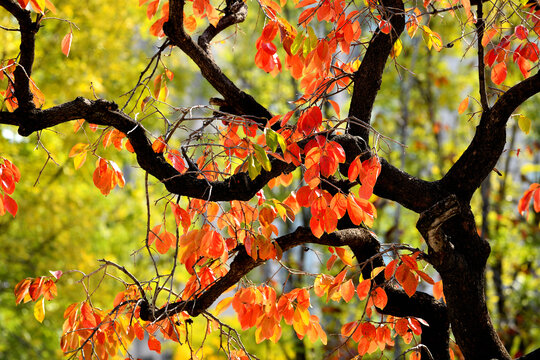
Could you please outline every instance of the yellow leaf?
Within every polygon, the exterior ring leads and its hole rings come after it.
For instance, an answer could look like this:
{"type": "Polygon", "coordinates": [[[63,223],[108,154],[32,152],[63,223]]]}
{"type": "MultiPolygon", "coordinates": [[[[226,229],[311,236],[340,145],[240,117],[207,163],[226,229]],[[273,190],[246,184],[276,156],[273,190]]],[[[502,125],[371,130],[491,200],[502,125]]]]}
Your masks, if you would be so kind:
{"type": "Polygon", "coordinates": [[[531,126],[531,120],[525,116],[523,115],[519,115],[518,120],[518,125],[521,130],[526,134],[528,134],[530,130],[531,126]]]}
{"type": "Polygon", "coordinates": [[[45,315],[45,309],[44,302],[44,298],[42,298],[41,301],[36,302],[34,306],[34,315],[35,317],[40,323],[43,322],[45,315]]]}
{"type": "Polygon", "coordinates": [[[371,279],[373,279],[379,274],[383,271],[385,270],[385,266],[381,266],[373,269],[371,273],[371,279]]]}
{"type": "Polygon", "coordinates": [[[74,156],[74,163],[75,169],[79,169],[84,163],[86,159],[87,155],[87,152],[85,151],[74,156]]]}
{"type": "Polygon", "coordinates": [[[231,303],[233,299],[233,297],[228,297],[223,299],[216,305],[215,314],[216,316],[220,315],[231,303]]]}

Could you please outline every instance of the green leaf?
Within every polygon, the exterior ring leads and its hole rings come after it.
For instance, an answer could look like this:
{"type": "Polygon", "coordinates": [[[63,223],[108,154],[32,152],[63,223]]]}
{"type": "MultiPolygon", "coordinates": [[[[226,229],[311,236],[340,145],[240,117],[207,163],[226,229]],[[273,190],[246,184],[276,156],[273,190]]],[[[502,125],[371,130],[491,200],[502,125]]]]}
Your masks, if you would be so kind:
{"type": "Polygon", "coordinates": [[[305,37],[303,34],[298,34],[291,45],[291,52],[293,55],[297,53],[299,50],[302,44],[305,37]]]}
{"type": "Polygon", "coordinates": [[[253,144],[253,145],[255,152],[254,154],[259,163],[266,171],[270,171],[271,169],[271,164],[269,159],[264,149],[260,146],[256,144],[253,144]]]}
{"type": "Polygon", "coordinates": [[[261,170],[261,166],[259,162],[255,161],[255,159],[253,155],[249,155],[247,162],[248,162],[248,172],[249,176],[252,180],[254,179],[260,174],[261,170]]]}
{"type": "Polygon", "coordinates": [[[266,128],[265,131],[266,143],[269,148],[274,152],[277,150],[278,143],[277,134],[276,132],[269,128],[266,128]]]}
{"type": "Polygon", "coordinates": [[[531,120],[525,116],[523,115],[519,115],[518,120],[518,125],[521,130],[526,134],[527,134],[530,132],[531,124],[531,120]]]}

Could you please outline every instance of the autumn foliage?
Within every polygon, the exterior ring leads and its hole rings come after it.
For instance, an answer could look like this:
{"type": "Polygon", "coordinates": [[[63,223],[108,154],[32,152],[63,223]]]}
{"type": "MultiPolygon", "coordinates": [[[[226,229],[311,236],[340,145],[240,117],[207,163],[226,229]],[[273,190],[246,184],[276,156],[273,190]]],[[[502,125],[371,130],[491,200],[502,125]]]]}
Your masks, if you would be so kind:
{"type": "MultiPolygon", "coordinates": [[[[169,97],[169,84],[178,79],[168,67],[157,60],[151,74],[129,93],[136,103],[135,120],[112,103],[99,99],[94,101],[77,99],[85,106],[97,106],[97,111],[57,116],[63,121],[74,120],[74,132],[84,131],[88,141],[73,145],[69,154],[75,169],[91,168],[93,185],[105,196],[127,184],[121,166],[111,159],[118,150],[136,154],[138,164],[171,192],[161,197],[159,221],[149,215],[143,246],[156,269],[156,278],[142,281],[121,265],[103,259],[101,269],[112,266],[128,280],[107,309],[97,307],[89,297],[66,308],[60,345],[63,352],[81,359],[131,357],[128,349],[133,340],[146,341],[149,349],[160,354],[163,340],[182,343],[186,340],[190,321],[200,315],[208,320],[208,333],[225,330],[218,316],[228,309],[234,312],[242,330],[255,329],[255,343],[280,341],[285,327],[291,327],[298,338],[327,345],[331,336],[339,337],[339,343],[362,356],[391,348],[398,341],[411,345],[420,344],[423,333],[436,325],[418,316],[397,309],[396,298],[414,301],[423,299],[419,289],[427,290],[431,304],[444,307],[447,300],[441,280],[435,281],[426,266],[440,260],[431,253],[449,248],[431,240],[440,233],[439,224],[422,233],[429,246],[425,251],[405,245],[388,246],[361,259],[362,251],[377,240],[370,230],[377,220],[377,187],[387,164],[377,146],[368,147],[367,140],[351,133],[354,125],[362,127],[379,141],[383,137],[353,110],[347,119],[333,95],[358,92],[357,75],[369,60],[371,44],[365,36],[388,39],[388,58],[397,60],[405,48],[398,35],[404,30],[409,38],[421,37],[425,47],[436,52],[452,46],[437,31],[435,5],[471,27],[484,54],[477,59],[486,70],[494,86],[508,84],[512,66],[519,70],[520,81],[533,81],[533,68],[538,67],[540,16],[536,8],[519,5],[524,22],[507,27],[495,21],[488,25],[476,17],[469,1],[427,1],[409,4],[398,12],[394,3],[371,1],[354,5],[344,0],[318,0],[288,1],[258,0],[265,21],[253,45],[255,67],[274,77],[285,71],[298,83],[300,95],[291,102],[293,108],[280,114],[248,113],[247,96],[229,108],[202,108],[208,113],[199,132],[179,136],[187,140],[179,146],[174,136],[194,110],[175,108],[177,120],[167,122],[162,132],[140,119],[158,112],[169,97]],[[261,284],[240,281],[249,271],[266,262],[282,263],[285,250],[306,243],[323,245],[326,271],[315,274],[304,286],[291,289],[268,282],[261,284]],[[341,326],[339,335],[326,333],[317,302],[362,308],[361,316],[341,326]],[[169,275],[159,274],[156,257],[174,263],[169,275]],[[308,219],[308,231],[286,232],[303,216],[308,219]],[[175,270],[184,275],[180,289],[172,288],[175,270]],[[286,188],[285,196],[275,196],[280,188],[286,188]],[[191,140],[208,140],[192,146],[191,140]],[[227,295],[211,308],[220,295],[227,295]]],[[[151,22],[150,35],[163,40],[158,57],[168,48],[178,46],[196,62],[208,80],[220,75],[207,49],[213,36],[230,25],[243,21],[245,2],[226,1],[226,5],[207,0],[179,1],[139,0],[139,5],[151,22]],[[190,38],[200,34],[197,44],[190,38]]],[[[7,86],[0,94],[6,114],[42,110],[45,96],[27,74],[29,100],[23,104],[19,91],[21,59],[15,58],[2,62],[0,80],[7,80],[7,86]]],[[[14,289],[16,304],[35,301],[34,316],[41,323],[45,316],[45,302],[58,297],[56,285],[63,273],[54,271],[51,276],[23,279],[14,289]]],[[[15,188],[22,175],[8,158],[0,157],[0,215],[18,213],[15,188]]],[[[38,21],[56,9],[49,0],[2,1],[18,8],[13,13],[26,8],[38,21]]],[[[517,208],[519,213],[540,212],[540,185],[534,182],[524,194],[517,208]]],[[[407,206],[423,215],[443,199],[430,199],[418,205],[408,198],[407,206]]],[[[58,51],[69,57],[75,35],[72,28],[58,43],[58,51]]],[[[231,342],[225,350],[231,359],[248,357],[242,344],[231,342]]],[[[227,82],[220,78],[212,84],[231,102],[227,82]]],[[[460,195],[460,202],[471,200],[460,184],[447,187],[460,195]]],[[[464,114],[470,106],[468,95],[456,108],[458,114],[464,114]]],[[[421,346],[409,350],[409,359],[420,359],[421,346]]],[[[454,356],[446,341],[445,356],[454,356]]],[[[458,211],[452,208],[445,215],[455,216],[458,211]]]]}

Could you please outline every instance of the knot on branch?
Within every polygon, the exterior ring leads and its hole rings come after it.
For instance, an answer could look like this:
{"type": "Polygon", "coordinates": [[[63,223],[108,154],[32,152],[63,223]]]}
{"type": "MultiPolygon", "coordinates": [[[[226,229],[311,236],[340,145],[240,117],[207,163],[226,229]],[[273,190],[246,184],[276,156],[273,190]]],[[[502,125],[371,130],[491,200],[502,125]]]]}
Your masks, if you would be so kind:
{"type": "Polygon", "coordinates": [[[421,213],[416,226],[428,244],[431,250],[438,254],[444,253],[452,249],[452,244],[447,240],[446,236],[441,228],[441,226],[454,216],[460,214],[460,204],[455,194],[450,196],[438,202],[430,208],[421,213]]]}

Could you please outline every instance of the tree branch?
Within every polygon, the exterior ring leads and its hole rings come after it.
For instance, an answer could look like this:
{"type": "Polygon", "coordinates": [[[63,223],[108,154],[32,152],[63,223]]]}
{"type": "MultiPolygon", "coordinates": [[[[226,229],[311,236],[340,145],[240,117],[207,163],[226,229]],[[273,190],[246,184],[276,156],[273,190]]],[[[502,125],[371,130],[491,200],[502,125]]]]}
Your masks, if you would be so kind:
{"type": "Polygon", "coordinates": [[[253,181],[246,173],[235,174],[222,181],[213,181],[197,178],[198,173],[189,172],[181,174],[165,160],[164,156],[153,151],[151,143],[143,126],[119,110],[115,103],[104,100],[97,100],[93,101],[80,97],[73,101],[44,110],[35,109],[27,111],[5,112],[0,112],[0,124],[6,124],[19,126],[19,135],[28,136],[34,132],[55,126],[72,120],[83,119],[98,125],[111,126],[126,134],[137,156],[137,162],[146,171],[163,183],[167,190],[175,194],[188,196],[213,201],[249,200],[272,179],[284,173],[288,173],[297,167],[293,164],[289,164],[272,157],[270,161],[272,167],[270,171],[263,170],[253,181]]]}
{"type": "Polygon", "coordinates": [[[480,97],[480,101],[482,108],[483,112],[489,111],[489,106],[487,98],[485,79],[484,49],[482,42],[483,37],[485,29],[485,22],[483,16],[483,9],[481,1],[477,6],[477,21],[475,25],[476,26],[477,38],[478,51],[477,51],[479,90],[480,97]]]}
{"type": "MultiPolygon", "coordinates": [[[[393,25],[390,34],[384,34],[378,28],[373,36],[368,47],[358,70],[354,73],[353,80],[354,84],[349,113],[348,117],[355,117],[369,125],[374,102],[380,88],[385,65],[395,42],[399,37],[405,27],[404,12],[404,6],[402,0],[381,0],[381,6],[386,10],[382,17],[393,25]]],[[[369,144],[369,132],[366,126],[349,123],[349,133],[355,135],[359,135],[369,144]]]]}
{"type": "Polygon", "coordinates": [[[540,92],[540,72],[512,87],[498,99],[489,112],[483,112],[473,140],[458,160],[450,169],[441,181],[441,186],[449,193],[454,193],[459,197],[465,200],[470,199],[476,190],[495,165],[503,151],[506,140],[506,125],[510,116],[518,106],[534,95],[540,92]]]}
{"type": "Polygon", "coordinates": [[[183,25],[183,0],[170,0],[170,11],[169,20],[162,28],[173,44],[177,46],[193,60],[200,69],[202,74],[205,78],[224,98],[234,109],[238,115],[245,115],[251,117],[255,122],[264,125],[273,115],[264,107],[257,102],[254,98],[238,88],[221,70],[211,58],[208,52],[193,41],[189,35],[185,32],[183,25]]]}
{"type": "Polygon", "coordinates": [[[39,24],[36,22],[32,22],[30,11],[22,9],[14,0],[0,0],[0,6],[4,7],[9,12],[15,17],[19,24],[21,36],[20,51],[18,65],[14,72],[14,90],[18,103],[19,109],[32,109],[35,107],[33,101],[33,96],[30,90],[30,80],[35,54],[35,35],[39,29],[39,24]]]}
{"type": "Polygon", "coordinates": [[[227,5],[224,11],[224,15],[215,27],[211,23],[199,38],[198,41],[198,45],[207,53],[209,53],[209,43],[214,37],[222,31],[231,26],[242,22],[246,20],[248,9],[246,3],[242,0],[227,0],[227,5]]]}

